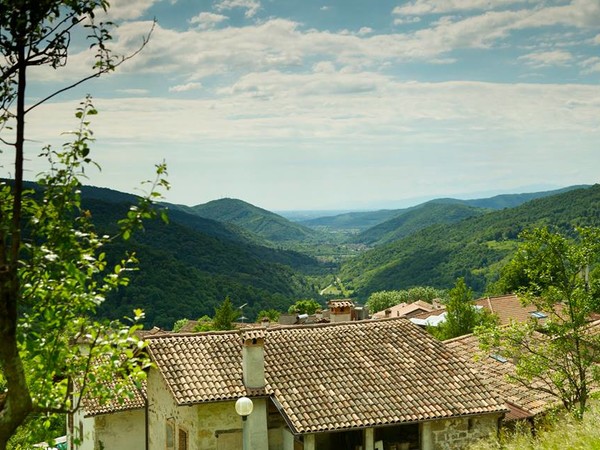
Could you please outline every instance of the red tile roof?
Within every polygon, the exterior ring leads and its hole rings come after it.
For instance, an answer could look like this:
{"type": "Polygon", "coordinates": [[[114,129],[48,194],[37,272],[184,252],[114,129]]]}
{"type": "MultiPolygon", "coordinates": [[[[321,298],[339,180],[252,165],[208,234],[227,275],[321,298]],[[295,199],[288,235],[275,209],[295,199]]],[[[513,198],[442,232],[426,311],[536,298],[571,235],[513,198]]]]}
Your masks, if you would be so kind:
{"type": "Polygon", "coordinates": [[[371,316],[376,319],[386,318],[386,311],[390,310],[390,315],[387,317],[412,317],[419,313],[423,313],[432,311],[436,309],[432,304],[425,302],[421,300],[418,300],[412,303],[402,303],[390,307],[385,310],[377,312],[371,316]]]}
{"type": "Polygon", "coordinates": [[[511,320],[517,322],[526,322],[532,319],[531,313],[538,311],[536,307],[532,305],[524,306],[519,298],[513,294],[495,297],[487,297],[478,299],[474,303],[483,307],[494,314],[498,317],[501,325],[509,324],[511,320]]]}
{"type": "Polygon", "coordinates": [[[527,387],[520,384],[513,383],[509,380],[509,376],[515,373],[515,366],[512,361],[495,358],[493,354],[483,353],[480,349],[478,340],[475,335],[470,334],[445,341],[446,345],[457,355],[470,365],[472,370],[479,375],[489,388],[495,391],[509,406],[511,413],[507,415],[506,419],[531,417],[556,406],[558,402],[556,397],[548,393],[533,389],[540,383],[532,383],[532,387],[527,387]]]}
{"type": "MultiPolygon", "coordinates": [[[[467,415],[506,412],[504,404],[468,367],[466,363],[437,341],[404,318],[375,321],[346,322],[337,324],[268,328],[264,335],[266,391],[281,408],[293,431],[297,433],[325,431],[419,421],[467,415]]],[[[179,405],[238,398],[246,393],[242,383],[241,338],[238,332],[189,334],[149,338],[149,351],[179,405]]]]}

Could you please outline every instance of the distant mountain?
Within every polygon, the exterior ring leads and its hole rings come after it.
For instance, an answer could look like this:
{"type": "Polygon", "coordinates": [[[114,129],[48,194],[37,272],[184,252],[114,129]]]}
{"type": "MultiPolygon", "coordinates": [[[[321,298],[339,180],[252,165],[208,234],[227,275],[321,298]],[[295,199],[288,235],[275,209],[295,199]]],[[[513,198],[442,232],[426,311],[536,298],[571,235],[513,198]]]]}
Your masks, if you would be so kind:
{"type": "Polygon", "coordinates": [[[566,230],[576,225],[587,225],[600,226],[600,184],[590,187],[532,200],[517,207],[495,211],[482,215],[471,217],[454,224],[440,224],[431,226],[408,236],[364,253],[345,263],[341,268],[340,277],[347,289],[353,289],[359,299],[366,299],[371,292],[382,290],[401,289],[422,285],[444,288],[452,286],[458,277],[464,276],[468,284],[479,294],[484,292],[486,285],[495,280],[501,267],[515,250],[519,233],[524,229],[547,225],[566,230]]]}
{"type": "MultiPolygon", "coordinates": [[[[442,198],[436,199],[407,208],[399,209],[358,212],[353,212],[304,220],[299,222],[308,227],[332,230],[351,230],[362,232],[397,217],[431,203],[458,204],[466,205],[479,208],[484,208],[496,210],[515,207],[534,199],[554,195],[576,189],[587,187],[590,185],[578,185],[555,190],[531,193],[513,194],[505,194],[487,198],[465,200],[452,198],[442,198]]],[[[438,223],[445,223],[442,219],[438,223]]]]}
{"type": "Polygon", "coordinates": [[[459,222],[467,218],[483,214],[490,211],[487,209],[479,208],[463,204],[445,203],[439,203],[432,201],[409,210],[403,213],[369,229],[352,238],[350,242],[359,243],[363,243],[369,245],[379,245],[388,243],[406,237],[432,225],[441,224],[449,224],[459,222]]]}
{"type": "Polygon", "coordinates": [[[497,210],[515,207],[527,202],[538,198],[542,198],[575,190],[590,187],[590,185],[574,185],[568,187],[547,191],[530,193],[512,194],[503,194],[487,198],[464,200],[449,198],[445,198],[433,200],[433,202],[440,203],[458,203],[481,208],[487,208],[497,210]]]}
{"type": "Polygon", "coordinates": [[[290,221],[276,214],[250,204],[241,200],[226,198],[209,202],[205,204],[194,206],[189,209],[197,216],[218,221],[223,223],[234,224],[267,240],[275,243],[315,241],[323,239],[322,235],[316,231],[304,226],[290,221]]]}
{"type": "Polygon", "coordinates": [[[400,214],[406,210],[378,210],[380,211],[351,212],[330,216],[316,218],[299,222],[303,225],[317,229],[344,230],[361,231],[375,226],[400,214]]]}

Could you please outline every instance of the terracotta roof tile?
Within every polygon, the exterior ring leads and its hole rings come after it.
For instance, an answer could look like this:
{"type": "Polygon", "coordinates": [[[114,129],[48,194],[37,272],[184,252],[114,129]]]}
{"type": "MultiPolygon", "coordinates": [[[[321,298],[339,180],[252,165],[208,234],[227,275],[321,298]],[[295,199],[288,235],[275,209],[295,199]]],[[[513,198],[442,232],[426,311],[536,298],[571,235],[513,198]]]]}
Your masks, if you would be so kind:
{"type": "MultiPolygon", "coordinates": [[[[97,399],[86,396],[83,401],[83,410],[85,413],[85,417],[89,417],[104,414],[137,409],[144,408],[145,404],[146,386],[145,380],[142,384],[141,389],[138,390],[132,382],[131,385],[128,389],[131,393],[131,397],[122,397],[103,403],[98,402],[97,399]]],[[[112,387],[110,383],[108,388],[112,387]]]]}
{"type": "MultiPolygon", "coordinates": [[[[287,416],[295,432],[312,432],[425,420],[437,418],[506,411],[503,403],[468,368],[466,363],[457,357],[442,344],[404,319],[393,319],[283,328],[264,329],[266,393],[271,394],[287,416]]],[[[227,332],[151,338],[148,345],[149,351],[179,404],[187,404],[236,398],[247,393],[242,383],[241,341],[239,332],[227,332]]]]}
{"type": "MultiPolygon", "coordinates": [[[[88,394],[83,396],[82,403],[82,408],[86,417],[89,417],[104,414],[143,408],[145,406],[146,386],[145,379],[138,388],[132,379],[127,379],[124,387],[129,392],[129,396],[123,396],[102,402],[88,394]]],[[[105,387],[115,392],[117,383],[115,381],[105,382],[105,387]]],[[[106,363],[107,359],[100,358],[100,360],[95,362],[96,366],[106,363]]]]}
{"type": "Polygon", "coordinates": [[[387,317],[412,317],[418,314],[432,311],[437,309],[435,306],[422,300],[418,300],[409,304],[404,302],[393,306],[382,311],[377,312],[372,315],[373,318],[377,319],[386,318],[386,311],[390,310],[390,315],[387,317]]]}
{"type": "Polygon", "coordinates": [[[355,306],[354,302],[352,300],[348,299],[335,299],[327,302],[328,306],[331,308],[335,307],[338,308],[351,307],[351,308],[355,306]]]}
{"type": "Polygon", "coordinates": [[[524,306],[516,295],[513,294],[495,297],[487,297],[476,300],[474,303],[483,307],[494,314],[498,316],[501,325],[509,324],[511,321],[520,322],[526,322],[532,319],[533,316],[531,314],[537,311],[536,307],[532,305],[524,306]]]}
{"type": "Polygon", "coordinates": [[[460,337],[445,341],[446,345],[461,358],[468,363],[472,370],[479,374],[489,388],[497,392],[507,403],[512,412],[507,416],[508,420],[513,416],[521,418],[525,411],[530,416],[536,415],[557,405],[557,398],[551,394],[510,382],[508,376],[515,373],[515,365],[507,359],[502,361],[489,354],[484,353],[480,350],[478,340],[474,334],[460,337]]]}
{"type": "Polygon", "coordinates": [[[241,341],[239,332],[214,332],[216,333],[175,334],[164,337],[159,336],[148,339],[148,351],[167,383],[177,403],[181,405],[202,402],[235,399],[246,394],[246,390],[242,382],[241,349],[241,341]]]}

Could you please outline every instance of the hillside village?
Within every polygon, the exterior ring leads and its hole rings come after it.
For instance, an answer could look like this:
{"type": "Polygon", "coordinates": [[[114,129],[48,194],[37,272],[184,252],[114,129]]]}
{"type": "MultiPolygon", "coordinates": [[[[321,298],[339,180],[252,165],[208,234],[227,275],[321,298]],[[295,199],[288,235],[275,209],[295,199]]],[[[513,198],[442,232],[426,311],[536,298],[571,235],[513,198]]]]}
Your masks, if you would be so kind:
{"type": "MultiPolygon", "coordinates": [[[[495,211],[493,199],[478,201],[489,209],[444,224],[449,209],[434,203],[399,213],[384,229],[411,224],[403,237],[369,244],[352,256],[323,262],[314,257],[316,249],[330,245],[322,234],[304,241],[284,240],[274,246],[273,236],[286,236],[287,221],[278,215],[258,213],[263,221],[253,232],[234,220],[238,215],[256,227],[256,219],[242,202],[224,202],[227,221],[219,222],[168,204],[170,223],[149,222],[143,233],[130,241],[142,261],[165,261],[161,264],[141,265],[139,272],[132,272],[132,283],[107,298],[98,315],[115,319],[126,307],[147,307],[146,324],[125,342],[122,352],[140,361],[135,381],[119,369],[101,383],[100,394],[74,389],[70,404],[79,405],[56,430],[67,434],[55,443],[73,450],[93,450],[105,448],[153,449],[362,450],[465,450],[472,444],[511,429],[534,429],[549,411],[574,407],[578,397],[570,400],[540,372],[524,383],[520,358],[476,329],[509,330],[520,323],[532,332],[522,341],[543,343],[566,318],[564,298],[552,293],[545,304],[526,293],[525,268],[512,265],[525,248],[527,230],[548,230],[539,224],[558,223],[556,237],[574,225],[596,225],[600,186],[538,194],[538,198],[495,211]],[[474,322],[448,334],[448,325],[467,311],[474,322]],[[404,283],[405,276],[418,273],[414,279],[431,280],[436,287],[404,283]],[[380,270],[404,264],[409,272],[391,277],[380,270]],[[486,280],[485,295],[473,288],[479,281],[486,280]],[[449,254],[429,259],[430,267],[421,265],[428,254],[449,254]],[[415,221],[422,212],[426,219],[415,229],[415,221]],[[397,218],[408,215],[412,219],[398,224],[397,218]],[[175,269],[175,257],[187,272],[175,269]],[[270,230],[268,236],[253,234],[258,230],[270,230]],[[126,347],[141,338],[134,351],[126,347]],[[211,306],[207,294],[220,301],[211,306]],[[184,296],[179,289],[189,287],[184,296]]],[[[128,207],[131,197],[100,189],[85,187],[83,200],[102,229],[128,207]]],[[[599,317],[592,301],[584,306],[585,321],[575,324],[583,335],[600,327],[599,317]]],[[[89,375],[114,366],[117,352],[110,350],[111,365],[102,357],[90,359],[89,375]]],[[[107,244],[109,254],[120,251],[120,242],[107,244]]],[[[587,282],[581,271],[574,273],[577,283],[587,282]]],[[[84,356],[89,336],[78,343],[84,356]]],[[[594,375],[589,375],[589,393],[595,389],[594,375]]],[[[354,230],[345,239],[360,242],[354,230]]],[[[585,272],[595,280],[595,264],[585,272]]],[[[213,203],[210,214],[220,213],[213,203]]]]}
{"type": "MultiPolygon", "coordinates": [[[[537,417],[558,406],[558,399],[547,392],[510,383],[507,376],[516,370],[512,362],[495,354],[482,352],[476,336],[472,334],[440,342],[426,332],[423,317],[438,317],[444,314],[444,307],[424,302],[402,305],[369,315],[349,299],[329,301],[327,310],[311,315],[290,314],[280,318],[280,323],[239,324],[231,331],[201,333],[163,331],[157,328],[143,332],[154,367],[149,370],[146,384],[129,400],[102,405],[88,399],[79,413],[69,418],[69,440],[76,449],[117,448],[146,449],[241,449],[263,449],[440,450],[466,448],[468,443],[496,434],[501,427],[514,427],[516,422],[534,424],[537,417]],[[251,412],[236,412],[239,402],[252,402],[251,412]]],[[[482,298],[474,302],[475,307],[490,310],[503,325],[513,321],[536,321],[542,327],[545,319],[533,306],[524,306],[515,295],[482,298]]]]}
{"type": "MultiPolygon", "coordinates": [[[[71,401],[82,406],[67,417],[64,445],[73,450],[93,450],[107,448],[194,450],[208,449],[307,450],[458,450],[506,430],[533,428],[547,413],[564,407],[560,392],[540,376],[527,383],[518,382],[518,359],[485,341],[485,334],[472,334],[478,323],[501,329],[523,324],[543,338],[549,325],[564,317],[561,301],[544,305],[520,294],[489,294],[473,299],[474,292],[461,277],[452,290],[418,286],[404,291],[379,291],[362,298],[354,280],[341,276],[313,275],[321,295],[307,292],[306,300],[257,303],[242,290],[231,290],[234,302],[227,295],[212,317],[205,315],[197,320],[185,319],[184,301],[169,301],[168,280],[157,293],[162,308],[169,308],[172,322],[154,321],[136,333],[145,348],[139,354],[151,361],[142,383],[115,378],[103,387],[121,393],[110,400],[87,392],[71,401]],[[458,296],[477,321],[451,336],[441,331],[450,319],[459,317],[450,298],[458,296]],[[222,312],[227,324],[217,324],[222,312]],[[373,306],[386,304],[381,310],[371,310],[373,306]],[[256,314],[258,306],[269,309],[256,314]]],[[[483,239],[491,249],[500,249],[504,267],[519,243],[501,230],[516,217],[530,217],[530,223],[538,223],[540,210],[548,219],[570,201],[570,216],[578,215],[578,223],[593,223],[595,214],[588,214],[591,197],[596,203],[599,190],[597,186],[549,194],[501,211],[478,212],[478,217],[459,218],[456,223],[439,225],[442,233],[464,228],[470,237],[482,233],[473,230],[478,221],[488,227],[492,216],[494,227],[483,232],[496,240],[483,239]]],[[[240,234],[237,224],[197,218],[170,205],[172,220],[168,226],[153,224],[147,227],[146,243],[170,230],[200,229],[211,234],[210,245],[219,243],[222,252],[232,251],[224,243],[242,242],[253,255],[269,259],[279,252],[255,236],[240,234]]],[[[110,206],[114,193],[86,187],[84,200],[101,224],[119,210],[110,206]]],[[[422,230],[412,229],[407,237],[360,251],[366,256],[403,242],[409,247],[411,238],[428,236],[437,226],[424,221],[422,230]]],[[[285,262],[297,268],[310,263],[310,255],[286,249],[285,262]]],[[[225,202],[227,221],[239,215],[248,218],[244,204],[225,202]]],[[[600,327],[600,315],[589,309],[583,327],[592,331],[600,327]]],[[[496,289],[506,291],[514,280],[509,275],[496,273],[496,289]]],[[[280,216],[261,214],[267,224],[275,217],[276,228],[288,226],[280,216]]],[[[274,273],[270,269],[254,275],[267,282],[274,273]]],[[[135,283],[119,295],[137,291],[135,283]]],[[[208,211],[217,216],[220,210],[213,204],[208,211]]],[[[315,249],[323,242],[321,237],[310,244],[315,249]]],[[[361,254],[342,264],[354,264],[361,254]]],[[[106,363],[98,359],[96,369],[106,363]]],[[[270,229],[263,223],[258,229],[270,229]]]]}
{"type": "MultiPolygon", "coordinates": [[[[539,450],[539,432],[568,423],[568,435],[592,435],[575,448],[600,448],[597,425],[600,409],[600,190],[598,174],[600,4],[597,0],[507,1],[393,0],[370,1],[162,0],[0,0],[0,450],[476,450],[496,448],[539,450]]],[[[553,449],[572,447],[554,438],[553,449]]]]}

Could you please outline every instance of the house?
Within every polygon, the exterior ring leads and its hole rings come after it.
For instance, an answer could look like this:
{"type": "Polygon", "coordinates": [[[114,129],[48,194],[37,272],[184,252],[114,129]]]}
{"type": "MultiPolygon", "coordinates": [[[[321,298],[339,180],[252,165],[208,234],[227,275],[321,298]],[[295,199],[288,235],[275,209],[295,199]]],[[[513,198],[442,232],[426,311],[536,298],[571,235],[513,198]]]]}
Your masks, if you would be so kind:
{"type": "Polygon", "coordinates": [[[241,449],[243,440],[254,450],[373,449],[383,448],[437,450],[460,447],[468,441],[496,432],[499,421],[507,410],[503,401],[469,369],[468,365],[445,346],[405,319],[376,320],[311,325],[190,334],[155,335],[148,338],[148,351],[155,365],[148,373],[147,401],[149,442],[150,450],[241,449]],[[236,413],[235,402],[243,396],[253,401],[253,412],[244,420],[236,413]]]}
{"type": "MultiPolygon", "coordinates": [[[[484,297],[476,300],[472,303],[476,309],[485,310],[497,316],[500,325],[508,325],[511,321],[520,322],[526,322],[533,319],[543,323],[547,317],[545,313],[538,311],[534,305],[523,305],[517,295],[513,294],[493,297],[484,297]]],[[[442,308],[425,312],[411,316],[411,321],[417,325],[424,327],[429,326],[436,326],[446,320],[446,308],[442,308]]],[[[557,308],[561,307],[557,304],[557,308]]]]}
{"type": "Polygon", "coordinates": [[[474,334],[470,334],[448,340],[444,342],[454,353],[465,361],[480,377],[488,387],[498,393],[505,402],[510,411],[505,417],[505,421],[521,420],[526,419],[531,421],[538,415],[558,406],[559,404],[557,397],[534,388],[541,387],[541,382],[533,382],[531,387],[510,382],[509,376],[515,373],[515,367],[514,362],[493,353],[485,354],[480,350],[478,338],[474,334]]]}
{"type": "Polygon", "coordinates": [[[418,299],[417,301],[410,303],[403,302],[385,309],[385,310],[377,312],[372,315],[372,319],[378,319],[394,317],[413,317],[418,314],[430,312],[440,308],[438,306],[418,299]]]}
{"type": "Polygon", "coordinates": [[[90,396],[84,397],[80,408],[74,414],[70,414],[67,419],[67,436],[68,448],[74,450],[88,450],[111,449],[143,450],[147,448],[146,419],[147,406],[146,401],[146,386],[145,382],[138,390],[132,382],[128,389],[133,395],[129,398],[114,399],[106,403],[101,403],[90,396]]]}
{"type": "Polygon", "coordinates": [[[532,318],[543,322],[546,317],[544,313],[538,311],[534,305],[529,305],[525,306],[516,294],[509,294],[504,296],[488,297],[481,298],[475,301],[475,305],[479,306],[494,314],[498,317],[500,325],[508,325],[511,321],[518,322],[526,322],[532,318]]]}

